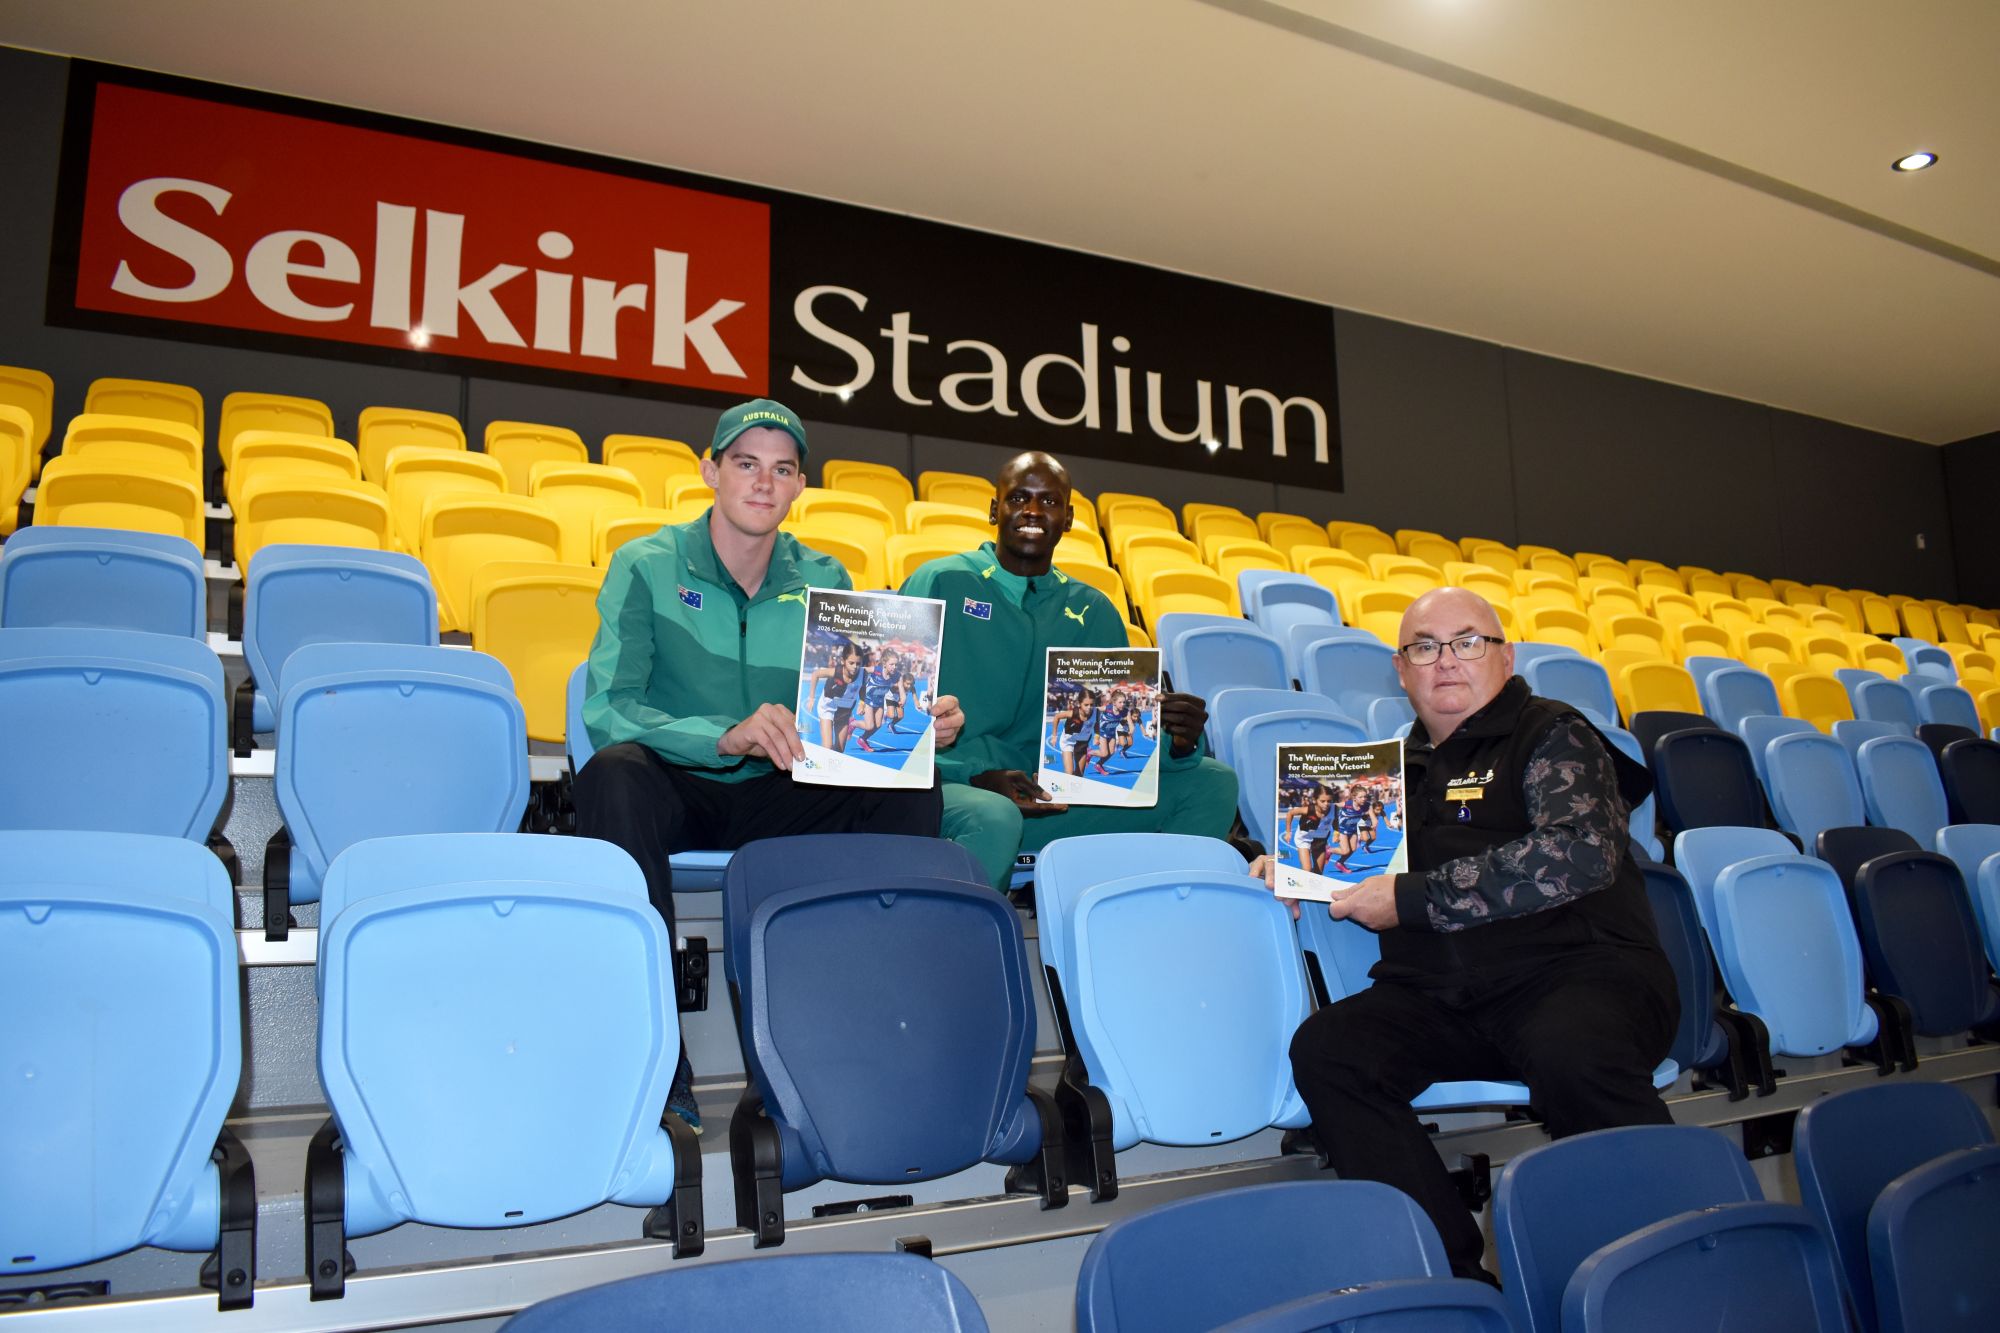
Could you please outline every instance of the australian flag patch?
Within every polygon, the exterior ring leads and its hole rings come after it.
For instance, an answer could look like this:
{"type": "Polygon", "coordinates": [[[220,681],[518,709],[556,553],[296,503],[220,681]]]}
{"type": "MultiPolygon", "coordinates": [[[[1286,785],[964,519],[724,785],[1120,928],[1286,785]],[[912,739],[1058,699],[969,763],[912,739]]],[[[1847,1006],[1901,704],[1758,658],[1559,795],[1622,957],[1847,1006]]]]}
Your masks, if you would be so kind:
{"type": "Polygon", "coordinates": [[[694,610],[700,610],[702,606],[702,593],[677,585],[679,599],[681,603],[694,610]]]}
{"type": "Polygon", "coordinates": [[[992,604],[988,602],[976,601],[967,597],[963,603],[963,613],[974,618],[990,621],[992,612],[992,604]]]}

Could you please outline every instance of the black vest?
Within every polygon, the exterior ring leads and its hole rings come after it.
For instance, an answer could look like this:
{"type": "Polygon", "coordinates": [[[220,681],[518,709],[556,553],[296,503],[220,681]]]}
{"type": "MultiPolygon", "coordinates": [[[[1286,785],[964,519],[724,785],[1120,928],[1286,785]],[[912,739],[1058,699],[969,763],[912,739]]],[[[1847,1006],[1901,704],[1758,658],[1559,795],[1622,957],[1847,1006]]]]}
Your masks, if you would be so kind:
{"type": "MultiPolygon", "coordinates": [[[[1423,872],[1463,857],[1480,855],[1523,836],[1531,828],[1522,780],[1531,754],[1553,726],[1582,715],[1563,702],[1533,696],[1522,679],[1514,676],[1485,708],[1467,718],[1442,745],[1432,748],[1420,720],[1412,729],[1406,753],[1407,829],[1411,871],[1423,872]],[[1478,799],[1451,799],[1450,792],[1477,789],[1478,799]]],[[[1580,945],[1601,944],[1660,952],[1643,877],[1627,845],[1612,885],[1554,908],[1445,933],[1398,927],[1380,935],[1381,963],[1374,975],[1384,979],[1449,978],[1474,969],[1510,970],[1580,945]]],[[[1649,773],[1607,740],[1602,742],[1617,770],[1620,794],[1629,809],[1645,799],[1653,787],[1649,773]]]]}

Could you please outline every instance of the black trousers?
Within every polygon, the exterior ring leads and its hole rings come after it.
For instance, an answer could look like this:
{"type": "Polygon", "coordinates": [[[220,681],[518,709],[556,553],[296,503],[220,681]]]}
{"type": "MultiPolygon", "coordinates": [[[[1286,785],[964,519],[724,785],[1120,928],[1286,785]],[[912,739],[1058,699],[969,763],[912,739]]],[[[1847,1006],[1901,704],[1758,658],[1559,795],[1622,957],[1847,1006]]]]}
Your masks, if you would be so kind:
{"type": "Polygon", "coordinates": [[[674,924],[670,854],[694,850],[733,850],[755,839],[816,833],[869,832],[938,837],[942,804],[940,788],[898,790],[858,789],[799,784],[782,771],[735,783],[718,782],[670,765],[642,744],[627,742],[598,751],[573,781],[578,835],[610,841],[630,854],[645,873],[650,899],[671,930],[674,924]]]}
{"type": "Polygon", "coordinates": [[[1477,1220],[1465,1207],[1409,1102],[1433,1082],[1452,1080],[1524,1081],[1552,1137],[1623,1125],[1671,1123],[1671,1116],[1652,1084],[1652,1072],[1666,1056],[1679,1017],[1671,967],[1657,952],[1588,945],[1528,966],[1442,988],[1380,981],[1315,1013],[1298,1030],[1290,1047],[1295,1081],[1312,1115],[1314,1134],[1339,1176],[1384,1182],[1409,1194],[1434,1221],[1455,1274],[1472,1276],[1485,1245],[1477,1220]]]}

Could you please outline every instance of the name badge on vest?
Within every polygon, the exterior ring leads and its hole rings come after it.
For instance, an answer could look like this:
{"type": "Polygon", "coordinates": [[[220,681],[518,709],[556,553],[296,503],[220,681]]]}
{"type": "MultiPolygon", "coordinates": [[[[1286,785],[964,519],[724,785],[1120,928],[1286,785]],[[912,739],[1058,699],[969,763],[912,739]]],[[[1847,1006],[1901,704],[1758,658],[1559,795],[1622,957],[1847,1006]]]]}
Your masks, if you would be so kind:
{"type": "Polygon", "coordinates": [[[967,597],[963,602],[963,614],[978,619],[990,621],[992,612],[992,604],[988,602],[976,601],[967,597]]]}
{"type": "Polygon", "coordinates": [[[1470,802],[1483,799],[1486,787],[1494,778],[1493,770],[1489,768],[1484,774],[1467,773],[1464,777],[1451,779],[1447,784],[1444,799],[1458,804],[1457,822],[1466,823],[1471,821],[1470,802]]]}
{"type": "Polygon", "coordinates": [[[678,594],[680,602],[691,609],[698,610],[702,609],[702,593],[677,585],[678,594]]]}

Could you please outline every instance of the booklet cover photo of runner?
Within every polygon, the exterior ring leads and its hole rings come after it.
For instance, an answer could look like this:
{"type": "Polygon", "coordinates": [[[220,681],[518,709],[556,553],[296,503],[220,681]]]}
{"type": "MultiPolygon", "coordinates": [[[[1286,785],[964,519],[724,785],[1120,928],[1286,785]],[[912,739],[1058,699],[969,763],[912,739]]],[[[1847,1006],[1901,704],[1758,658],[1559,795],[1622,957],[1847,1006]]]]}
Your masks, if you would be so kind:
{"type": "Polygon", "coordinates": [[[812,784],[886,788],[923,788],[933,784],[935,739],[930,710],[935,688],[943,618],[943,601],[894,595],[815,588],[808,590],[796,717],[806,757],[792,769],[795,780],[812,784]]]}
{"type": "Polygon", "coordinates": [[[1158,802],[1160,655],[1158,649],[1050,649],[1045,676],[1045,717],[1037,782],[1054,801],[1067,804],[1151,807],[1158,802]]]}
{"type": "Polygon", "coordinates": [[[1278,867],[1276,893],[1287,898],[1327,901],[1372,875],[1401,873],[1408,868],[1403,838],[1404,793],[1402,741],[1393,740],[1361,744],[1281,744],[1277,746],[1276,817],[1278,867]]]}

